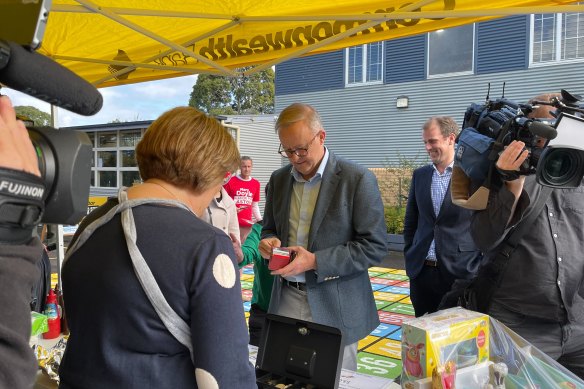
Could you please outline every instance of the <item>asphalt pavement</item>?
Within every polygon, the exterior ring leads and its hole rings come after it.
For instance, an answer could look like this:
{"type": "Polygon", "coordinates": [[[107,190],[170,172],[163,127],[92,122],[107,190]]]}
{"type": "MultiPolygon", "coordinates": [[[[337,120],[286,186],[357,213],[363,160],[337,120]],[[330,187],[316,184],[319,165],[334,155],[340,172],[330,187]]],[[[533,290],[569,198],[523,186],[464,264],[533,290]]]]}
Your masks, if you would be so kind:
{"type": "Polygon", "coordinates": [[[386,257],[384,257],[380,266],[381,267],[396,269],[405,270],[405,263],[404,258],[402,252],[394,251],[389,251],[386,257]]]}

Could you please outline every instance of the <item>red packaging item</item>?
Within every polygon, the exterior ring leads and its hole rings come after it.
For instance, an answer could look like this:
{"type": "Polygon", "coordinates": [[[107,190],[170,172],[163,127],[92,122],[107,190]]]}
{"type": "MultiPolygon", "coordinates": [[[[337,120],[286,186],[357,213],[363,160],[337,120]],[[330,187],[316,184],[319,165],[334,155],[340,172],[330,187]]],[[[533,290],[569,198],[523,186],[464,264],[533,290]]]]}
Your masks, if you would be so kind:
{"type": "Polygon", "coordinates": [[[282,248],[273,248],[271,257],[269,261],[268,268],[271,270],[277,270],[289,264],[291,260],[291,254],[290,250],[282,248]]]}
{"type": "Polygon", "coordinates": [[[53,339],[59,336],[61,331],[59,312],[57,301],[57,296],[52,288],[50,290],[46,300],[46,305],[44,313],[48,319],[48,331],[43,334],[43,338],[48,339],[53,339]]]}

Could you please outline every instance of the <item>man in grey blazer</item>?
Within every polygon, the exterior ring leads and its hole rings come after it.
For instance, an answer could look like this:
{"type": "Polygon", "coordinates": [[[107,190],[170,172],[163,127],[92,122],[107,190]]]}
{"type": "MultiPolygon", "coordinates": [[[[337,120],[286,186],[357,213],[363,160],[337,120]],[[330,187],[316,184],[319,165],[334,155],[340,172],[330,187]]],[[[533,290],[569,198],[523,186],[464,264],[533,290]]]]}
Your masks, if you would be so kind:
{"type": "Polygon", "coordinates": [[[454,158],[454,143],[459,128],[451,117],[437,116],[428,120],[423,127],[423,141],[432,163],[414,171],[407,203],[404,227],[404,252],[406,271],[410,279],[410,290],[412,303],[417,317],[436,311],[442,298],[450,289],[455,280],[471,278],[478,270],[482,257],[470,234],[470,224],[472,211],[455,205],[451,201],[450,183],[454,158]]]}
{"type": "Polygon", "coordinates": [[[347,160],[338,157],[324,145],[326,134],[317,111],[307,104],[294,103],[282,111],[275,126],[281,143],[279,152],[290,160],[290,164],[274,172],[268,184],[260,251],[265,258],[269,258],[273,247],[288,247],[296,254],[295,259],[288,265],[271,273],[277,276],[274,282],[269,312],[339,328],[342,332],[345,345],[343,367],[356,371],[357,342],[378,326],[379,320],[368,274],[368,267],[378,264],[387,253],[387,238],[383,205],[375,176],[367,169],[347,160]]]}

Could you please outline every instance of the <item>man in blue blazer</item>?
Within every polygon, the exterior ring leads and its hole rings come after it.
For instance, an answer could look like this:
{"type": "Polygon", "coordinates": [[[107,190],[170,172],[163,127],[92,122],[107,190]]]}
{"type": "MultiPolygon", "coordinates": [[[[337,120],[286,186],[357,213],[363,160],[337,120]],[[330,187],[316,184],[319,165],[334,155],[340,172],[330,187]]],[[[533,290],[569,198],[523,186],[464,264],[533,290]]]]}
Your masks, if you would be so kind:
{"type": "Polygon", "coordinates": [[[451,117],[436,116],[428,120],[423,127],[423,139],[426,150],[430,157],[432,164],[416,169],[413,174],[407,205],[404,226],[404,254],[407,274],[410,279],[410,296],[417,317],[436,311],[442,298],[450,289],[456,279],[467,279],[472,277],[478,269],[482,255],[475,245],[470,234],[470,222],[472,211],[454,205],[451,200],[450,183],[455,150],[454,146],[459,127],[451,117]]]}
{"type": "Polygon", "coordinates": [[[269,312],[340,328],[345,345],[343,363],[344,368],[356,370],[357,342],[378,326],[379,320],[368,274],[368,267],[378,264],[387,253],[387,238],[383,205],[375,176],[367,169],[347,160],[338,157],[324,145],[326,134],[317,111],[309,105],[296,103],[283,110],[275,126],[281,143],[280,153],[289,159],[290,164],[274,172],[268,184],[260,251],[265,258],[269,258],[274,247],[288,247],[296,254],[295,259],[287,265],[271,273],[277,276],[274,282],[269,312]]]}

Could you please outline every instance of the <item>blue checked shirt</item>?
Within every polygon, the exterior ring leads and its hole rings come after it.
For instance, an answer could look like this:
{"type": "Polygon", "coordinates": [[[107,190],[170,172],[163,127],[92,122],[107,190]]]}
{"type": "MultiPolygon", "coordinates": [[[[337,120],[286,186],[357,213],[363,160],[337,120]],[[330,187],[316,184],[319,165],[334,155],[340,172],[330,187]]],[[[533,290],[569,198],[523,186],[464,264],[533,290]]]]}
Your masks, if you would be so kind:
{"type": "MultiPolygon", "coordinates": [[[[449,186],[452,174],[453,165],[452,161],[441,175],[433,164],[434,171],[433,171],[431,187],[431,197],[435,216],[438,217],[444,198],[449,186]]],[[[428,260],[436,261],[437,259],[434,240],[432,240],[427,256],[428,260]]]]}

